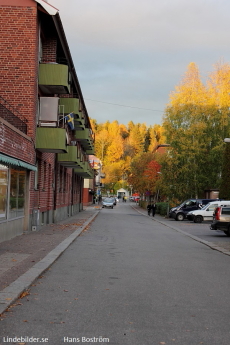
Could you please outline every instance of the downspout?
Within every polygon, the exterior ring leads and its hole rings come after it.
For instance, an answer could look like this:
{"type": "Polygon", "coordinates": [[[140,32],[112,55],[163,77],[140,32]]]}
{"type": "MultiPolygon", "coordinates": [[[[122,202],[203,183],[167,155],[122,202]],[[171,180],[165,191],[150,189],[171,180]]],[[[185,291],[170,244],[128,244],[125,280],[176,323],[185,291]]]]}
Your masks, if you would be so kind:
{"type": "Polygon", "coordinates": [[[53,219],[53,223],[56,223],[56,218],[57,202],[57,195],[58,179],[58,167],[57,154],[55,154],[55,158],[54,173],[54,199],[53,197],[54,202],[54,206],[53,219]]]}
{"type": "Polygon", "coordinates": [[[80,178],[80,200],[79,211],[82,211],[83,209],[83,184],[84,180],[81,176],[80,178]]]}
{"type": "Polygon", "coordinates": [[[71,216],[73,216],[74,212],[74,178],[75,176],[74,169],[72,169],[72,184],[71,188],[72,186],[71,197],[71,216]]]}

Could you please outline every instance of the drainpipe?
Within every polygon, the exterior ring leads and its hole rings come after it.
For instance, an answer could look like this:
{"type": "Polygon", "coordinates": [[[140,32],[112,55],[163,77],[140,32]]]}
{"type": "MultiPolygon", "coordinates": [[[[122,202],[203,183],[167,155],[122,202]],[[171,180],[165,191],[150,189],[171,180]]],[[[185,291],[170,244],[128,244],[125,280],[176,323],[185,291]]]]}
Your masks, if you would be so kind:
{"type": "Polygon", "coordinates": [[[74,169],[72,169],[72,184],[71,188],[72,186],[71,199],[71,216],[73,216],[74,212],[74,178],[75,176],[74,169]]]}
{"type": "Polygon", "coordinates": [[[53,223],[57,222],[56,221],[56,217],[57,203],[57,195],[58,179],[58,165],[57,154],[55,154],[54,174],[55,181],[54,182],[54,199],[53,197],[54,203],[53,219],[53,223]]]}

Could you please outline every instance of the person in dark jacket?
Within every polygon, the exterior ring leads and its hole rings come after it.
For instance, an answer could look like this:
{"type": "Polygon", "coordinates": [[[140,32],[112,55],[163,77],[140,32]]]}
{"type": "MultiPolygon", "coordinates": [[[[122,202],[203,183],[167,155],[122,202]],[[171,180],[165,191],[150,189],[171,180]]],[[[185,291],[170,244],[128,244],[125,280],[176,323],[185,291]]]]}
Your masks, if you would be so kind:
{"type": "Polygon", "coordinates": [[[152,208],[152,205],[150,204],[148,204],[147,207],[148,214],[149,216],[152,208]]]}
{"type": "Polygon", "coordinates": [[[151,208],[152,210],[152,215],[154,218],[156,211],[156,204],[154,203],[151,208]]]}

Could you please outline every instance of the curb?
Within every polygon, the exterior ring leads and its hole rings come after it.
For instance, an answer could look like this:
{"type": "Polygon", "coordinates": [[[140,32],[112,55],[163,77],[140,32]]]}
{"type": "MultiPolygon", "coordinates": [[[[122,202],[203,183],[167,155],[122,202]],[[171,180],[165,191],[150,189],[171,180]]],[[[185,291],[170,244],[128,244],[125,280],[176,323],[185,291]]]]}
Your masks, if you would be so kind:
{"type": "Polygon", "coordinates": [[[52,265],[71,244],[84,230],[94,219],[98,215],[99,211],[98,211],[90,217],[87,221],[68,237],[63,241],[55,248],[41,260],[38,262],[31,268],[12,283],[0,292],[0,316],[8,308],[21,296],[23,292],[29,288],[34,281],[52,265]]]}
{"type": "Polygon", "coordinates": [[[135,208],[133,205],[132,208],[136,210],[139,213],[165,226],[183,234],[191,238],[196,241],[201,243],[209,247],[214,250],[216,250],[226,255],[230,256],[230,251],[229,251],[207,241],[205,241],[196,236],[189,234],[186,232],[176,227],[172,226],[169,225],[161,220],[159,220],[155,218],[154,219],[149,217],[149,216],[135,208]]]}

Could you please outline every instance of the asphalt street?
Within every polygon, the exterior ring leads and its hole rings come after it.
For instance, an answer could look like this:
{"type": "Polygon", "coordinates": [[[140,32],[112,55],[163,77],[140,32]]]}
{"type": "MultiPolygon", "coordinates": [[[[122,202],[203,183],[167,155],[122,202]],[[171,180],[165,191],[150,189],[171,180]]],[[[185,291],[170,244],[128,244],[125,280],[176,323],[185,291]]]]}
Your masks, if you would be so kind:
{"type": "Polygon", "coordinates": [[[62,255],[31,287],[27,294],[3,315],[0,324],[0,344],[36,344],[47,343],[53,345],[72,343],[85,344],[105,343],[116,345],[153,345],[162,344],[193,345],[197,344],[214,345],[229,345],[230,333],[229,323],[230,315],[230,301],[228,295],[230,280],[229,268],[230,264],[230,257],[212,249],[173,229],[134,210],[129,203],[120,203],[113,209],[102,209],[89,228],[78,237],[62,255]]]}

